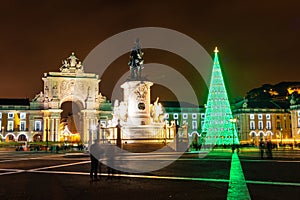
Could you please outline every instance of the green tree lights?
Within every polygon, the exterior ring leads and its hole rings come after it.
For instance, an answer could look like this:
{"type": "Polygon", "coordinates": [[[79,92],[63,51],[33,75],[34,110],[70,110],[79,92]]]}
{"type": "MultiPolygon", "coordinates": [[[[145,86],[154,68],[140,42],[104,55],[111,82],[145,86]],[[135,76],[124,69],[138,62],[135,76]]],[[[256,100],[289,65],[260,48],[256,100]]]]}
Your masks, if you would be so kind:
{"type": "Polygon", "coordinates": [[[239,144],[239,141],[236,129],[235,119],[233,118],[226,90],[218,57],[218,51],[217,46],[214,51],[215,53],[212,73],[210,82],[209,91],[206,107],[205,114],[205,118],[201,134],[205,141],[205,144],[214,145],[222,145],[239,144]]]}

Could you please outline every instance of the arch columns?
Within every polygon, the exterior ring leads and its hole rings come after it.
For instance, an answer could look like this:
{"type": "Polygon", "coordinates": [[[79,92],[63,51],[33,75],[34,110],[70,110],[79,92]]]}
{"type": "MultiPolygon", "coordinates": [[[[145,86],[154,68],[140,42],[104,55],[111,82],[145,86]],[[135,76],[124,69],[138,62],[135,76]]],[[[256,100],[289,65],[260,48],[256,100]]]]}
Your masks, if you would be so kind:
{"type": "Polygon", "coordinates": [[[58,109],[50,109],[44,111],[44,115],[43,119],[44,121],[43,134],[43,141],[46,141],[48,138],[48,141],[54,141],[54,142],[59,140],[59,127],[61,115],[61,112],[64,110],[58,109]]]}
{"type": "Polygon", "coordinates": [[[81,134],[81,138],[83,142],[83,143],[87,144],[91,144],[93,139],[93,135],[92,132],[97,130],[93,130],[94,128],[95,126],[96,128],[97,123],[96,110],[92,110],[86,109],[85,110],[81,110],[83,121],[83,129],[81,134]]]}

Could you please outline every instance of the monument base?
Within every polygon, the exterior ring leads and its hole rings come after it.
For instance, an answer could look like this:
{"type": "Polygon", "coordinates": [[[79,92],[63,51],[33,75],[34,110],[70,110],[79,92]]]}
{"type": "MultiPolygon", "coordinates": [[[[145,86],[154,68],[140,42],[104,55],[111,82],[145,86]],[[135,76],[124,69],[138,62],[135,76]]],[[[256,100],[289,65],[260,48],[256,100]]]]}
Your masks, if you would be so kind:
{"type": "Polygon", "coordinates": [[[124,141],[131,142],[131,143],[135,141],[136,142],[142,142],[140,141],[147,142],[155,142],[153,143],[161,142],[165,140],[167,135],[166,136],[166,131],[163,124],[160,124],[156,125],[149,125],[131,126],[127,125],[122,127],[122,134],[123,132],[122,139],[124,141]]]}

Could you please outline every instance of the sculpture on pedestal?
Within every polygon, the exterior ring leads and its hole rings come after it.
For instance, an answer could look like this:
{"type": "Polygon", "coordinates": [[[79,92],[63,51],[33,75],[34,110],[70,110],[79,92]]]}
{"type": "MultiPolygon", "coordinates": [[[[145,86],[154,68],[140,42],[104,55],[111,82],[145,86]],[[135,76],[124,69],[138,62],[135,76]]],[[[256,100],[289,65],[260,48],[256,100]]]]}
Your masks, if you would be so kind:
{"type": "Polygon", "coordinates": [[[139,43],[139,39],[137,39],[135,43],[135,47],[132,50],[130,54],[130,59],[128,63],[128,65],[130,68],[130,78],[136,80],[141,78],[141,72],[143,68],[143,63],[144,61],[142,57],[143,56],[143,52],[142,51],[139,43]]]}
{"type": "Polygon", "coordinates": [[[72,54],[66,59],[68,60],[63,60],[62,62],[62,66],[60,67],[60,71],[63,72],[71,73],[78,72],[83,72],[83,66],[81,61],[79,61],[79,60],[75,55],[73,51],[72,54]]]}

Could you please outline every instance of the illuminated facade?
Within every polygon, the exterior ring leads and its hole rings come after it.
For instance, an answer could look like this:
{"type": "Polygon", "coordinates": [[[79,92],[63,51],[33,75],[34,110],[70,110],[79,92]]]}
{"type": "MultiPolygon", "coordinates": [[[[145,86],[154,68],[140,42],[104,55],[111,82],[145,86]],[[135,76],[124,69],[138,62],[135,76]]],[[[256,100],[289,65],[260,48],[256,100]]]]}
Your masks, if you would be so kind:
{"type": "Polygon", "coordinates": [[[291,126],[292,130],[292,134],[291,135],[293,139],[299,142],[300,142],[300,104],[294,104],[296,105],[291,105],[290,109],[291,117],[291,122],[292,122],[291,126]]]}
{"type": "Polygon", "coordinates": [[[197,107],[193,105],[181,103],[184,104],[181,108],[177,102],[162,102],[163,106],[165,110],[165,120],[166,120],[168,124],[174,123],[175,121],[179,124],[186,124],[188,128],[188,132],[190,139],[192,136],[196,137],[194,136],[200,137],[201,135],[202,127],[204,122],[205,116],[205,111],[203,107],[197,107]]]}
{"type": "Polygon", "coordinates": [[[257,145],[261,139],[266,140],[270,139],[274,142],[279,143],[283,142],[286,143],[293,138],[291,130],[292,124],[291,115],[286,109],[264,108],[242,108],[234,110],[234,116],[237,120],[237,125],[239,136],[241,143],[252,143],[257,145]]]}
{"type": "MultiPolygon", "coordinates": [[[[113,113],[118,107],[114,106],[99,93],[99,84],[100,80],[96,74],[85,73],[80,61],[73,54],[64,61],[59,72],[53,72],[45,73],[42,79],[44,83],[44,89],[33,100],[25,99],[0,99],[0,141],[60,141],[68,131],[64,131],[65,127],[61,120],[62,106],[65,102],[72,102],[78,105],[79,111],[74,118],[79,136],[80,140],[86,143],[94,137],[92,128],[100,122],[103,127],[107,127],[109,121],[113,121],[113,113]]],[[[257,144],[260,139],[270,139],[277,143],[291,143],[300,142],[300,105],[299,100],[293,100],[283,106],[271,101],[259,100],[255,102],[245,99],[242,104],[235,104],[230,107],[218,58],[218,52],[215,51],[214,63],[207,104],[203,107],[197,107],[187,104],[181,107],[173,102],[161,102],[164,109],[163,119],[168,126],[176,123],[180,125],[186,125],[189,138],[205,138],[207,144],[225,144],[252,143],[257,144]]],[[[162,116],[159,112],[158,122],[154,120],[152,109],[155,104],[151,104],[149,95],[143,102],[138,98],[132,98],[146,92],[135,85],[139,82],[131,80],[130,84],[135,84],[134,88],[123,85],[125,92],[133,88],[139,89],[133,94],[124,95],[125,104],[134,106],[136,110],[130,109],[126,116],[135,125],[147,125],[160,122],[162,116]]],[[[286,89],[289,95],[293,92],[299,93],[296,87],[290,88],[286,89]]],[[[276,90],[265,91],[272,96],[279,95],[276,90]]],[[[150,82],[145,89],[150,90],[150,82]]],[[[139,72],[132,75],[140,76],[139,72]]],[[[286,97],[281,100],[287,102],[286,97]]]]}
{"type": "MultiPolygon", "coordinates": [[[[29,99],[0,99],[0,129],[1,127],[0,139],[3,141],[26,141],[30,138],[29,129],[33,128],[35,128],[30,126],[35,123],[34,122],[30,117],[29,104],[29,99]]],[[[41,133],[42,129],[38,129],[40,130],[36,130],[36,131],[41,133]]]]}
{"type": "Polygon", "coordinates": [[[45,73],[42,79],[44,82],[44,90],[37,95],[32,101],[19,99],[4,99],[0,102],[1,110],[1,139],[7,141],[54,141],[56,142],[63,138],[63,129],[61,129],[61,112],[63,111],[61,108],[62,104],[66,102],[72,102],[76,104],[79,109],[75,116],[76,128],[78,131],[78,137],[82,142],[87,143],[90,138],[89,138],[92,127],[97,125],[99,116],[99,108],[101,103],[106,99],[99,94],[99,80],[98,75],[90,73],[85,73],[81,62],[75,56],[73,52],[70,57],[63,61],[63,64],[60,68],[60,72],[51,72],[45,73]]]}

